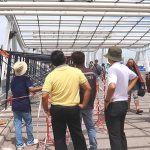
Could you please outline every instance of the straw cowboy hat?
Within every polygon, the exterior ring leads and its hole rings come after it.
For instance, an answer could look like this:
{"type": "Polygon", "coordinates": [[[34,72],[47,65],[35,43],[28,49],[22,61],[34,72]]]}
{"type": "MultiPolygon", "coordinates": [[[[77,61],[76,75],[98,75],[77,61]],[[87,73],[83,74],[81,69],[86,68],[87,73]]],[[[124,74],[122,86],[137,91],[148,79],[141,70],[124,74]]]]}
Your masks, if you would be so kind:
{"type": "Polygon", "coordinates": [[[108,49],[108,53],[103,56],[111,60],[115,61],[119,62],[117,61],[122,61],[122,52],[121,48],[115,46],[111,47],[108,49]]]}
{"type": "Polygon", "coordinates": [[[16,62],[13,67],[14,71],[15,71],[15,75],[18,76],[24,75],[25,74],[27,70],[27,66],[26,62],[22,61],[23,62],[16,62]]]}

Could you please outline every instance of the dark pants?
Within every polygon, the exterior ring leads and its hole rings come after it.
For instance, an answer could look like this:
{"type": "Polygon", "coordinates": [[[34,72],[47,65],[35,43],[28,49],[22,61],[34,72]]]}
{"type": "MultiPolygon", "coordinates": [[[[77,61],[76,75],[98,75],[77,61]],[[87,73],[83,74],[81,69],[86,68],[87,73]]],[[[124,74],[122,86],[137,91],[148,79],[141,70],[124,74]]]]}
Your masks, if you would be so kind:
{"type": "Polygon", "coordinates": [[[82,132],[81,127],[80,112],[80,108],[77,106],[70,106],[72,107],[66,106],[56,106],[52,105],[50,111],[52,119],[52,125],[54,137],[55,146],[55,150],[67,150],[66,139],[66,131],[67,125],[70,132],[74,147],[74,150],[87,150],[85,139],[82,132]]]}
{"type": "Polygon", "coordinates": [[[105,109],[105,115],[106,123],[109,135],[110,142],[111,148],[111,150],[127,150],[127,142],[124,130],[124,124],[127,111],[128,107],[128,105],[127,101],[121,101],[117,102],[114,102],[110,103],[107,109],[106,111],[105,109]]]}

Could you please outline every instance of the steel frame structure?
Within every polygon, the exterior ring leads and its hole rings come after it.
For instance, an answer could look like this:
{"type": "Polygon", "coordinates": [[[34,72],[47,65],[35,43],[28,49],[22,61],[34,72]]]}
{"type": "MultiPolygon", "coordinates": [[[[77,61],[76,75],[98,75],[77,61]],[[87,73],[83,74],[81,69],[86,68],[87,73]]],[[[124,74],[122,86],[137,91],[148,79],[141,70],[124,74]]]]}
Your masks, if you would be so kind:
{"type": "Polygon", "coordinates": [[[45,53],[50,52],[57,49],[62,50],[68,52],[79,50],[87,52],[95,52],[100,49],[107,48],[114,45],[133,50],[140,50],[144,48],[149,45],[150,31],[150,1],[146,0],[91,0],[93,1],[81,0],[76,1],[70,0],[64,0],[64,2],[60,2],[60,0],[22,0],[21,2],[18,0],[1,0],[0,5],[0,15],[6,15],[13,24],[14,26],[14,30],[17,30],[19,38],[19,42],[22,47],[28,49],[35,49],[40,52],[45,53]]]}

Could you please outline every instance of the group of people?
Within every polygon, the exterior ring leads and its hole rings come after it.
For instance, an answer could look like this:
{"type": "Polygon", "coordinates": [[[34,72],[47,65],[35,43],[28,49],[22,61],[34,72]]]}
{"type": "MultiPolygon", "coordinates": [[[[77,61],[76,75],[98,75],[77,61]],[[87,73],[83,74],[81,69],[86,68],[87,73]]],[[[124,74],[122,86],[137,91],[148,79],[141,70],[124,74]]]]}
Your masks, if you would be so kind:
{"type": "MultiPolygon", "coordinates": [[[[26,127],[27,133],[27,145],[32,145],[38,143],[38,139],[34,139],[33,134],[32,128],[31,106],[30,104],[29,93],[32,92],[42,91],[42,104],[44,111],[46,115],[51,116],[52,127],[53,131],[54,139],[55,150],[67,150],[66,139],[66,129],[68,128],[70,133],[74,148],[74,150],[87,150],[87,145],[83,134],[82,132],[81,123],[82,118],[86,127],[89,139],[90,150],[97,150],[96,131],[94,125],[93,118],[93,114],[94,102],[96,94],[96,84],[97,76],[95,72],[91,67],[91,69],[84,67],[85,60],[85,56],[83,52],[79,51],[73,52],[71,56],[74,64],[74,68],[66,64],[65,63],[65,57],[63,51],[53,51],[50,58],[51,62],[55,67],[53,71],[48,74],[42,87],[33,87],[33,84],[29,77],[26,76],[27,66],[25,62],[16,62],[14,66],[15,76],[12,80],[11,85],[12,94],[15,99],[12,104],[12,108],[14,116],[14,120],[16,137],[16,146],[18,150],[24,149],[25,144],[22,138],[21,131],[21,127],[22,119],[24,119],[26,127]],[[51,98],[49,101],[49,96],[51,98]]],[[[111,150],[127,150],[127,142],[126,137],[124,131],[124,123],[126,115],[128,108],[128,93],[132,90],[136,83],[138,79],[137,72],[135,73],[125,65],[119,62],[122,60],[122,50],[118,47],[114,46],[109,48],[108,53],[104,57],[108,58],[108,61],[111,65],[108,71],[107,79],[108,85],[106,97],[104,101],[105,103],[105,114],[106,124],[108,131],[111,146],[111,150]]],[[[97,63],[95,66],[98,75],[100,74],[98,70],[98,60],[96,60],[95,64],[97,63]]],[[[140,111],[140,110],[137,106],[137,110],[140,111]]]]}

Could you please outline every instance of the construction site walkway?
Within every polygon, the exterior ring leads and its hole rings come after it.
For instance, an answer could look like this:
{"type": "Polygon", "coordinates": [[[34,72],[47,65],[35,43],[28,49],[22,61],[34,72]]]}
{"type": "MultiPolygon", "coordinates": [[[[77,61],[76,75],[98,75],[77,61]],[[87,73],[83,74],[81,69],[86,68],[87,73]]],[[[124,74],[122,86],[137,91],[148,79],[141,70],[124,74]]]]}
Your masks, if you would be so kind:
{"type": "MultiPolygon", "coordinates": [[[[128,148],[130,150],[150,150],[150,94],[146,94],[142,99],[140,102],[141,108],[145,112],[141,115],[137,115],[135,112],[135,108],[132,100],[131,109],[128,113],[126,119],[125,128],[126,136],[127,134],[128,148]]],[[[33,122],[35,139],[37,137],[41,142],[41,143],[38,148],[35,146],[26,147],[24,150],[34,150],[38,149],[39,150],[43,150],[43,146],[42,141],[44,142],[44,138],[46,137],[46,129],[47,131],[46,124],[46,120],[41,110],[40,117],[40,118],[38,122],[39,124],[39,128],[37,125],[37,115],[39,104],[39,103],[40,102],[36,103],[33,102],[32,106],[33,122]]],[[[0,149],[1,150],[15,150],[15,136],[13,123],[13,119],[9,120],[7,126],[1,126],[0,129],[1,134],[0,137],[0,145],[2,145],[0,149]]],[[[108,136],[105,126],[101,125],[98,127],[96,123],[97,136],[98,148],[98,150],[110,150],[110,146],[108,136]]],[[[11,110],[9,109],[5,111],[3,111],[0,115],[0,117],[3,118],[8,119],[6,118],[11,118],[12,114],[11,110]]],[[[68,150],[73,150],[72,144],[71,140],[67,138],[68,142],[68,150]]],[[[88,137],[83,123],[83,130],[88,146],[88,137]]],[[[24,124],[23,126],[23,133],[24,139],[26,142],[26,134],[24,124]]],[[[54,150],[54,146],[52,144],[47,147],[47,150],[54,150]]],[[[97,116],[95,110],[94,120],[97,121],[97,116]]]]}

